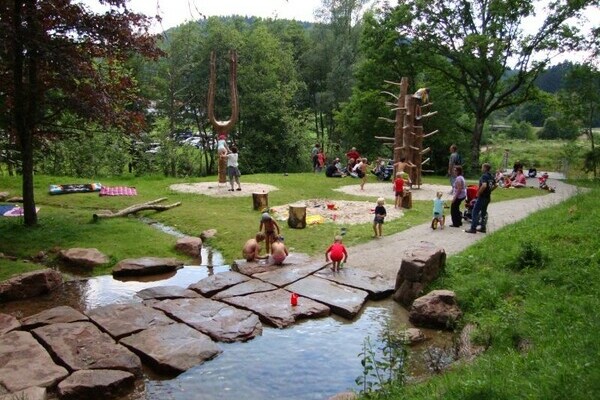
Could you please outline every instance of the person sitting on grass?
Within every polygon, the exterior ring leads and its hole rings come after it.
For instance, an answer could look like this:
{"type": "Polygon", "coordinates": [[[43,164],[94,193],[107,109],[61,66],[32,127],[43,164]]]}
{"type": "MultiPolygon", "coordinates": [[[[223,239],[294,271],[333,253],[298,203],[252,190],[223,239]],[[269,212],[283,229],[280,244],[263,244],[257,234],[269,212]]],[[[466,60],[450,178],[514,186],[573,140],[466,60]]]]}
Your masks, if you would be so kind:
{"type": "Polygon", "coordinates": [[[258,232],[254,238],[247,240],[243,248],[242,253],[245,260],[249,262],[267,258],[269,256],[260,256],[261,247],[259,243],[265,240],[265,236],[263,232],[258,232]]]}
{"type": "Polygon", "coordinates": [[[283,242],[284,238],[278,235],[275,239],[271,246],[271,254],[273,261],[274,265],[282,265],[283,262],[289,254],[288,250],[283,242]]]}
{"type": "Polygon", "coordinates": [[[342,243],[342,235],[338,235],[334,237],[334,242],[326,251],[326,262],[332,261],[331,268],[333,272],[338,272],[341,266],[341,263],[347,261],[348,255],[347,251],[345,247],[342,243]]]}
{"type": "Polygon", "coordinates": [[[519,188],[526,187],[527,183],[527,180],[525,175],[522,169],[519,169],[512,183],[512,187],[519,188]]]}

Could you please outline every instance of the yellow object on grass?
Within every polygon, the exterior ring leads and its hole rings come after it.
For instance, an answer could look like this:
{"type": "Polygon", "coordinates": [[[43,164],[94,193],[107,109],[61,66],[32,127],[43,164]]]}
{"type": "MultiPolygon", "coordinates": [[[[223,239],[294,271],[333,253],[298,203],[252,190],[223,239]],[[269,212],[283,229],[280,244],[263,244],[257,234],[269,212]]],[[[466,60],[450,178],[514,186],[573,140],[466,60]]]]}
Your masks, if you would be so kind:
{"type": "Polygon", "coordinates": [[[324,223],[325,221],[325,219],[320,215],[311,215],[306,217],[306,221],[307,225],[311,225],[324,223]]]}

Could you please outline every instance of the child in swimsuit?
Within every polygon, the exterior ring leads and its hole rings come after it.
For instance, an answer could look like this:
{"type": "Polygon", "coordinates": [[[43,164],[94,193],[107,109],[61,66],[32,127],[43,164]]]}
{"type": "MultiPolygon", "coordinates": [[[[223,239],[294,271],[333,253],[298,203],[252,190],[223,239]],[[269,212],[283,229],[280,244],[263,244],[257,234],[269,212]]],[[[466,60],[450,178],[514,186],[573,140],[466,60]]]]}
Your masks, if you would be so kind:
{"type": "Polygon", "coordinates": [[[277,222],[266,212],[262,214],[260,223],[259,227],[259,231],[263,231],[265,235],[265,243],[266,253],[269,254],[271,253],[271,244],[274,243],[277,237],[280,233],[280,229],[277,222]]]}
{"type": "Polygon", "coordinates": [[[342,243],[342,236],[338,235],[334,238],[334,242],[326,251],[326,262],[331,261],[332,265],[331,269],[335,272],[339,272],[341,261],[346,262],[348,257],[347,251],[345,247],[342,243]]]}

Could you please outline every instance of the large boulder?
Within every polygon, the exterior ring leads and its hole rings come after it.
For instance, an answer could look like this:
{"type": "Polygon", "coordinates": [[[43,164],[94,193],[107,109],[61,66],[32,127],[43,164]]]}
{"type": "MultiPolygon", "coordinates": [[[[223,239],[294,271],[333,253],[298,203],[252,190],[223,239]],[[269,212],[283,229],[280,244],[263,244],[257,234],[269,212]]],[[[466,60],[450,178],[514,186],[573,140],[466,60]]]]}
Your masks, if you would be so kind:
{"type": "Polygon", "coordinates": [[[0,387],[5,387],[9,392],[14,392],[35,386],[45,387],[49,387],[53,386],[68,375],[68,371],[64,368],[55,364],[51,357],[38,341],[35,340],[31,333],[22,331],[13,331],[0,336],[0,387]]]}
{"type": "Polygon", "coordinates": [[[462,316],[462,312],[459,308],[456,300],[456,296],[454,292],[449,290],[434,290],[426,295],[418,298],[414,301],[409,311],[409,320],[416,326],[445,329],[453,329],[458,319],[462,316]]]}
{"type": "Polygon", "coordinates": [[[126,259],[121,261],[113,268],[112,273],[114,277],[125,276],[141,276],[159,274],[172,272],[183,267],[183,262],[173,258],[142,257],[144,258],[132,259],[126,259]]]}
{"type": "Polygon", "coordinates": [[[201,238],[195,237],[187,236],[177,240],[175,247],[176,250],[192,257],[200,257],[201,253],[202,245],[203,243],[201,238]]]}
{"type": "Polygon", "coordinates": [[[422,242],[413,249],[408,250],[402,260],[400,268],[397,274],[394,292],[393,299],[407,307],[409,307],[415,299],[421,295],[424,288],[439,276],[445,265],[446,257],[445,251],[428,242],[422,242]]]}
{"type": "Polygon", "coordinates": [[[58,393],[61,400],[94,399],[105,399],[114,398],[134,389],[135,376],[128,372],[116,370],[82,370],[76,371],[58,385],[58,393]]]}
{"type": "Polygon", "coordinates": [[[108,257],[97,249],[95,248],[70,248],[72,249],[61,250],[58,257],[68,265],[76,267],[92,268],[98,266],[108,263],[110,261],[108,257]]]}
{"type": "Polygon", "coordinates": [[[38,270],[26,273],[15,276],[5,281],[0,282],[0,302],[23,299],[37,296],[48,293],[62,284],[62,276],[57,270],[49,269],[38,270]]]}

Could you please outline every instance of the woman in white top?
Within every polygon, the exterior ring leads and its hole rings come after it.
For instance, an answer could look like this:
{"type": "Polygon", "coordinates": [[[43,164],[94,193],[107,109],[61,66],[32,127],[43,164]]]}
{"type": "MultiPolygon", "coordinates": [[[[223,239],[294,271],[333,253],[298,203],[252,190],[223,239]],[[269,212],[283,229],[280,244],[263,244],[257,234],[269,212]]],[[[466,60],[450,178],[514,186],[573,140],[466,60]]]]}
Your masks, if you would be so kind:
{"type": "Polygon", "coordinates": [[[237,186],[237,191],[241,191],[241,186],[239,178],[241,174],[238,167],[238,158],[237,147],[234,145],[232,145],[230,150],[232,151],[227,154],[227,175],[229,178],[229,182],[231,187],[228,191],[234,191],[234,179],[237,186]]]}
{"type": "Polygon", "coordinates": [[[451,205],[451,216],[452,222],[451,227],[460,227],[462,224],[462,215],[460,211],[460,205],[467,195],[466,190],[466,184],[465,180],[463,176],[463,170],[462,166],[458,165],[454,167],[455,182],[454,183],[453,199],[451,205]]]}

